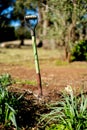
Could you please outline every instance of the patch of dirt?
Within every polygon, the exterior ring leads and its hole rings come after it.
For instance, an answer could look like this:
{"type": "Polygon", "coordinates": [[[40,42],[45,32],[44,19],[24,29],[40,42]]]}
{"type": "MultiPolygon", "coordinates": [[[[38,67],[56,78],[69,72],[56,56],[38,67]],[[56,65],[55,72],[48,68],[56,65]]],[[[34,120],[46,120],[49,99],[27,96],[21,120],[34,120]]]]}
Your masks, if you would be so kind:
{"type": "MultiPolygon", "coordinates": [[[[46,103],[49,102],[58,100],[62,97],[61,92],[64,91],[64,90],[67,85],[71,85],[76,92],[80,92],[82,88],[83,89],[86,91],[87,91],[87,68],[82,65],[84,63],[79,63],[79,65],[78,67],[78,63],[73,63],[68,66],[57,66],[53,67],[47,66],[45,68],[41,68],[41,74],[43,93],[43,97],[38,97],[38,86],[36,85],[30,85],[22,83],[14,84],[11,86],[9,91],[14,93],[15,94],[23,94],[24,96],[24,97],[21,102],[21,105],[17,106],[19,107],[19,109],[17,117],[17,121],[20,127],[24,128],[24,130],[32,130],[32,128],[36,126],[37,122],[37,118],[41,115],[40,114],[47,112],[46,103]]],[[[14,79],[23,80],[36,81],[36,76],[35,69],[33,69],[26,67],[17,65],[5,64],[0,64],[0,75],[4,73],[9,73],[12,77],[14,79]]],[[[2,127],[1,124],[0,126],[2,127]]],[[[85,64],[87,64],[86,62],[85,64]]],[[[5,129],[7,130],[7,128],[5,129]]]]}
{"type": "MultiPolygon", "coordinates": [[[[82,66],[83,64],[87,64],[87,63],[78,62],[80,63],[75,62],[77,63],[73,63],[68,66],[56,66],[52,68],[53,67],[47,66],[45,68],[41,68],[41,77],[42,81],[43,95],[45,97],[49,97],[49,95],[51,99],[55,99],[56,98],[55,96],[65,89],[65,88],[67,85],[71,85],[74,89],[79,91],[80,90],[83,88],[86,89],[87,85],[87,68],[82,66]],[[78,65],[79,63],[79,67],[78,65]]],[[[32,81],[36,81],[37,77],[36,79],[36,74],[35,69],[33,69],[26,67],[17,65],[1,64],[0,65],[0,74],[4,73],[8,73],[12,75],[11,76],[15,79],[27,80],[32,81]]],[[[17,84],[19,85],[15,85],[13,89],[15,89],[19,87],[21,91],[22,89],[27,91],[29,90],[33,92],[33,93],[37,95],[38,93],[38,86],[22,84],[17,84]]]]}

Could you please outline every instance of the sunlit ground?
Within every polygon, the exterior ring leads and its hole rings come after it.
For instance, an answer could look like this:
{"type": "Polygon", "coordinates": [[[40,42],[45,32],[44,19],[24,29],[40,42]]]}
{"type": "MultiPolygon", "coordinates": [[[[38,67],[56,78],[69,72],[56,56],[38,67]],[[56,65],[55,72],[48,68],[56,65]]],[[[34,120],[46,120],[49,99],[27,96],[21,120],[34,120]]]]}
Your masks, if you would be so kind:
{"type": "MultiPolygon", "coordinates": [[[[22,64],[29,65],[27,64],[32,65],[34,61],[34,56],[32,47],[30,48],[24,48],[20,49],[16,48],[12,49],[0,48],[0,63],[5,63],[10,64],[8,63],[15,64],[20,64],[18,65],[22,64]]],[[[57,60],[61,58],[62,58],[63,53],[61,49],[61,51],[56,50],[58,49],[54,50],[49,50],[40,48],[39,50],[38,48],[38,53],[39,61],[42,63],[46,63],[50,62],[51,63],[50,66],[53,62],[53,61],[57,60]]]]}
{"type": "MultiPolygon", "coordinates": [[[[20,49],[18,48],[0,48],[0,63],[11,64],[15,65],[19,65],[28,66],[32,68],[33,66],[34,68],[34,56],[32,47],[25,47],[20,49]]],[[[64,50],[62,49],[54,49],[56,50],[52,49],[54,50],[39,48],[37,49],[38,51],[38,55],[41,68],[42,67],[47,67],[45,66],[51,67],[62,66],[66,66],[81,67],[86,67],[87,65],[87,63],[85,62],[78,62],[70,63],[70,64],[66,61],[64,59],[64,50]]]]}

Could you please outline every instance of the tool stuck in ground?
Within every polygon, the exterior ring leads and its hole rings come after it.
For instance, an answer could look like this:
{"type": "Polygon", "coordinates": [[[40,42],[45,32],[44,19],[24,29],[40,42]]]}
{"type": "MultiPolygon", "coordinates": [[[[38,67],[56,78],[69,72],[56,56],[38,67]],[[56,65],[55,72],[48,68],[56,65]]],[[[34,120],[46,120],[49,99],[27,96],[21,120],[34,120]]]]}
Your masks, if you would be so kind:
{"type": "Polygon", "coordinates": [[[39,62],[37,49],[36,42],[36,38],[35,29],[38,23],[38,16],[34,15],[26,15],[24,18],[26,26],[30,29],[31,33],[32,40],[32,44],[34,53],[35,64],[37,77],[38,86],[39,92],[39,96],[42,96],[43,95],[42,90],[41,76],[40,71],[39,62]]]}

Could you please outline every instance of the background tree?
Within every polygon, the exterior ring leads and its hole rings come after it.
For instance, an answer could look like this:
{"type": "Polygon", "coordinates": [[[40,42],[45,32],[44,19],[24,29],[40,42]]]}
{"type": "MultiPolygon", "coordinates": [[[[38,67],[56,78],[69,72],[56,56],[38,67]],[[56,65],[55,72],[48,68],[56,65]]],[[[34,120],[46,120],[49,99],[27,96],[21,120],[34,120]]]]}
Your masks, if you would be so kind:
{"type": "Polygon", "coordinates": [[[24,45],[24,40],[26,32],[26,30],[24,20],[24,16],[25,16],[28,11],[29,13],[29,9],[30,10],[36,11],[36,2],[35,1],[30,2],[32,1],[27,0],[23,0],[19,1],[21,0],[16,0],[14,8],[13,19],[15,20],[19,19],[17,20],[20,20],[20,26],[18,30],[16,31],[19,36],[19,37],[21,41],[20,45],[24,45]],[[33,3],[34,2],[34,5],[33,3]]]}
{"type": "MultiPolygon", "coordinates": [[[[49,41],[49,46],[51,46],[53,48],[58,45],[63,45],[65,46],[66,58],[68,58],[70,51],[75,42],[76,41],[80,39],[87,38],[87,30],[86,25],[87,27],[87,20],[86,22],[87,16],[86,17],[87,9],[87,0],[61,0],[39,0],[16,0],[14,8],[14,12],[12,18],[13,19],[18,20],[16,19],[20,20],[20,27],[18,30],[17,34],[21,40],[21,45],[25,44],[23,43],[25,36],[24,16],[27,12],[27,11],[32,10],[36,11],[38,7],[39,17],[39,23],[37,29],[38,30],[37,35],[39,38],[40,39],[44,41],[44,40],[48,39],[50,42],[49,41]]],[[[9,2],[6,0],[0,1],[0,14],[3,13],[2,12],[3,8],[7,8],[9,6],[5,6],[13,3],[11,2],[13,1],[9,0],[9,2]],[[4,6],[5,2],[7,2],[6,5],[5,4],[4,6]],[[3,6],[1,6],[2,4],[3,2],[3,6]]],[[[4,22],[3,23],[2,21],[1,26],[3,26],[4,22]]],[[[1,14],[0,18],[1,20],[1,14]]],[[[7,17],[6,18],[8,21],[7,17]]],[[[4,21],[6,21],[5,19],[4,21]]]]}
{"type": "MultiPolygon", "coordinates": [[[[46,8],[47,6],[47,12],[45,9],[44,11],[46,11],[45,15],[46,15],[45,19],[47,19],[48,23],[47,27],[45,28],[47,31],[47,36],[46,34],[45,38],[47,37],[49,39],[54,39],[56,44],[60,44],[65,45],[66,58],[68,58],[71,49],[76,40],[79,40],[83,35],[83,29],[86,29],[84,28],[85,27],[81,28],[78,26],[83,26],[83,24],[81,18],[86,14],[87,10],[87,0],[82,0],[84,1],[78,0],[49,0],[51,1],[46,1],[46,4],[42,3],[46,10],[46,8]]],[[[87,33],[85,33],[85,38],[87,34],[87,33]]],[[[44,17],[43,18],[44,20],[44,17]]]]}
{"type": "MultiPolygon", "coordinates": [[[[83,34],[86,24],[80,19],[86,14],[87,8],[87,0],[82,0],[84,1],[78,0],[49,0],[51,1],[46,0],[42,0],[36,1],[38,0],[32,0],[34,1],[25,2],[25,6],[26,4],[29,8],[29,4],[32,3],[32,4],[35,8],[38,7],[39,12],[39,16],[38,33],[38,37],[43,40],[49,39],[51,41],[48,43],[53,43],[48,45],[51,46],[53,45],[52,49],[53,48],[54,48],[56,43],[56,45],[65,45],[66,58],[68,58],[70,50],[73,44],[77,40],[83,38],[83,34]],[[82,28],[78,27],[81,26],[82,26],[82,28]],[[84,23],[84,25],[82,24],[84,23]]],[[[85,32],[85,38],[87,34],[85,32]]]]}
{"type": "Polygon", "coordinates": [[[25,28],[24,23],[24,17],[27,12],[28,11],[30,10],[37,11],[38,8],[39,16],[39,20],[38,29],[37,27],[38,32],[37,35],[38,33],[37,38],[38,36],[40,40],[41,39],[46,36],[46,27],[48,26],[47,22],[48,22],[46,19],[47,15],[44,13],[47,11],[44,11],[48,8],[44,8],[46,7],[41,4],[45,4],[46,6],[46,0],[40,0],[42,1],[38,0],[40,1],[36,0],[29,0],[31,1],[27,0],[23,0],[19,1],[21,0],[16,0],[15,6],[14,9],[13,19],[19,19],[20,21],[20,29],[17,29],[22,31],[19,31],[18,30],[17,35],[18,33],[19,32],[19,36],[21,40],[21,44],[19,45],[23,45],[24,43],[24,39],[25,31],[24,33],[25,28]]]}
{"type": "Polygon", "coordinates": [[[15,35],[14,30],[14,28],[9,26],[9,24],[11,20],[11,14],[13,10],[11,10],[11,6],[12,8],[15,1],[13,0],[0,0],[0,42],[7,40],[11,40],[14,39],[15,36],[13,35],[15,35]],[[7,10],[9,11],[6,11],[7,10]]]}

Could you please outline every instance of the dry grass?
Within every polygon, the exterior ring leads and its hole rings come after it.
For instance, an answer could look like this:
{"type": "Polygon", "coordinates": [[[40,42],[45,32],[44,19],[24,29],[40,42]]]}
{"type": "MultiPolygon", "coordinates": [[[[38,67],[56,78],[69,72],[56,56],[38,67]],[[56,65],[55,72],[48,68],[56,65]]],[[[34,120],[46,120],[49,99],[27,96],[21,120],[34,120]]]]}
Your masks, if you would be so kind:
{"type": "MultiPolygon", "coordinates": [[[[19,48],[0,48],[0,63],[11,64],[15,65],[19,65],[28,66],[32,68],[33,66],[34,68],[34,58],[32,46],[31,47],[29,46],[25,46],[27,47],[19,48]]],[[[62,49],[49,50],[49,49],[38,48],[38,53],[40,65],[42,67],[47,67],[45,66],[51,67],[64,66],[79,67],[83,67],[83,68],[85,67],[86,69],[87,63],[85,62],[78,62],[70,63],[70,64],[65,61],[64,60],[64,50],[62,49]]]]}
{"type": "MultiPolygon", "coordinates": [[[[27,47],[25,48],[6,48],[8,49],[4,48],[0,48],[0,63],[14,64],[25,65],[31,65],[31,67],[34,61],[34,58],[33,51],[32,47],[27,47]]],[[[61,53],[63,53],[58,51],[59,50],[47,50],[40,48],[38,48],[38,53],[39,59],[41,64],[46,64],[51,65],[61,57],[61,53]]]]}

